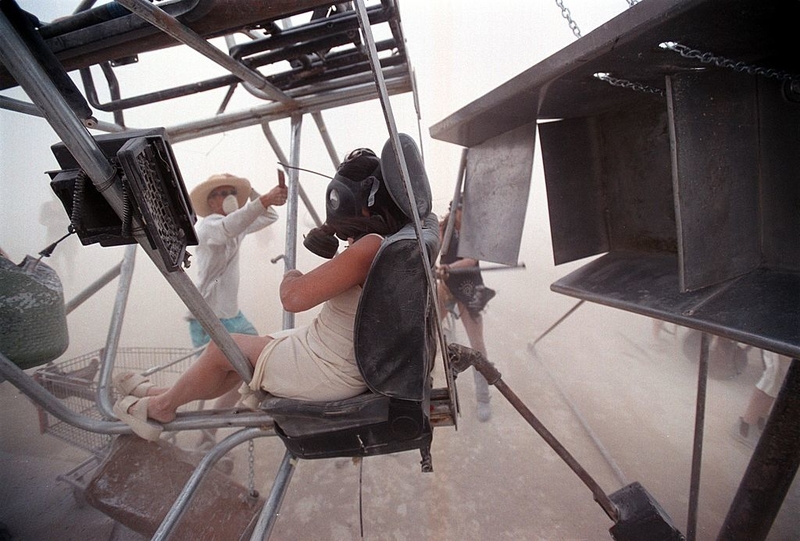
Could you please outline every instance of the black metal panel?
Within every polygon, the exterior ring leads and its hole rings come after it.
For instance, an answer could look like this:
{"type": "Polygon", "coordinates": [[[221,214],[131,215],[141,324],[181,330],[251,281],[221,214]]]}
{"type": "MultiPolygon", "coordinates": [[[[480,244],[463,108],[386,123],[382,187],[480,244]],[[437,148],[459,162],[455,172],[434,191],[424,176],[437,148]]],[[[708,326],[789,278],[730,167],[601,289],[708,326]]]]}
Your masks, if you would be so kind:
{"type": "Polygon", "coordinates": [[[671,322],[793,357],[800,357],[800,277],[795,273],[770,271],[759,269],[723,284],[688,293],[679,293],[677,256],[666,254],[645,254],[629,252],[615,252],[606,255],[575,271],[554,283],[550,288],[555,292],[671,322]]]}
{"type": "Polygon", "coordinates": [[[663,41],[679,41],[693,47],[741,61],[796,73],[800,71],[800,56],[796,54],[795,25],[800,18],[800,2],[785,0],[649,0],[637,4],[573,43],[432,126],[430,132],[434,138],[469,147],[522,125],[541,119],[569,118],[594,115],[607,110],[631,107],[644,102],[658,102],[660,96],[614,87],[593,77],[594,73],[602,72],[661,90],[665,90],[664,75],[706,66],[695,59],[688,59],[657,47],[663,41]]]}
{"type": "Polygon", "coordinates": [[[674,164],[673,173],[675,185],[679,243],[680,282],[682,291],[697,289],[726,280],[753,270],[760,264],[759,203],[759,153],[755,77],[730,71],[715,70],[677,74],[668,78],[668,99],[673,142],[674,164]]]}
{"type": "Polygon", "coordinates": [[[762,249],[765,267],[800,271],[800,206],[800,94],[794,93],[792,102],[784,96],[788,86],[780,82],[761,78],[759,82],[758,92],[759,106],[759,126],[761,190],[760,196],[762,249]]]}
{"type": "Polygon", "coordinates": [[[464,257],[510,265],[517,265],[528,200],[535,145],[535,125],[531,124],[516,129],[470,149],[467,158],[464,192],[464,209],[458,255],[464,257]]]}
{"type": "Polygon", "coordinates": [[[541,124],[539,130],[545,177],[554,260],[557,265],[608,251],[609,245],[605,207],[605,193],[602,180],[601,161],[596,117],[588,117],[541,124]]]}
{"type": "Polygon", "coordinates": [[[571,119],[539,125],[547,189],[555,262],[560,264],[610,250],[631,250],[647,252],[676,252],[675,218],[670,170],[670,153],[665,103],[654,103],[607,113],[596,117],[571,119]]]}

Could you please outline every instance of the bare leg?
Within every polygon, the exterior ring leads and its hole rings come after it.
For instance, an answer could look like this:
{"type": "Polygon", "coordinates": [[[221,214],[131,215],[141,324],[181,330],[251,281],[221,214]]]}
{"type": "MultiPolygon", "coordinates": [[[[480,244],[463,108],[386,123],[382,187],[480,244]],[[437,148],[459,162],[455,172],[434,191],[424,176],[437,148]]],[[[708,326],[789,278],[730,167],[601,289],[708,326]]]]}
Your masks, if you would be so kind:
{"type": "Polygon", "coordinates": [[[437,294],[438,306],[440,318],[442,320],[446,317],[447,313],[447,301],[452,295],[447,287],[440,279],[437,283],[437,294]]]}
{"type": "Polygon", "coordinates": [[[769,411],[774,401],[774,399],[756,387],[752,392],[748,405],[742,418],[744,422],[750,425],[755,425],[760,418],[767,419],[769,411]]]}
{"type": "MultiPolygon", "coordinates": [[[[213,342],[206,349],[180,378],[166,391],[151,397],[148,404],[148,417],[161,422],[169,422],[175,418],[177,408],[194,400],[208,400],[220,397],[238,386],[242,380],[219,348],[213,342]]],[[[232,337],[253,366],[259,355],[271,338],[248,335],[234,334],[232,337]]]]}

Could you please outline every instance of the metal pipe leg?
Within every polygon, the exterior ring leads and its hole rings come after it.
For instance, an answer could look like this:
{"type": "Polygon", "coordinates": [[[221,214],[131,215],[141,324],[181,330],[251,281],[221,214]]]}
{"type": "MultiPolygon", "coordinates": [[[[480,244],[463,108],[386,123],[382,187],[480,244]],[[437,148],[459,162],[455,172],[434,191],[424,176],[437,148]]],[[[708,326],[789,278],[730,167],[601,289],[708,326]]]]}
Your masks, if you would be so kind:
{"type": "Polygon", "coordinates": [[[265,503],[251,537],[251,541],[261,541],[269,539],[275,524],[284,498],[295,469],[298,459],[291,454],[287,448],[281,463],[270,493],[268,498],[265,503]]]}
{"type": "Polygon", "coordinates": [[[755,449],[718,536],[718,541],[763,541],[767,536],[800,465],[800,361],[794,358],[787,373],[781,390],[777,397],[765,428],[755,449]]]}

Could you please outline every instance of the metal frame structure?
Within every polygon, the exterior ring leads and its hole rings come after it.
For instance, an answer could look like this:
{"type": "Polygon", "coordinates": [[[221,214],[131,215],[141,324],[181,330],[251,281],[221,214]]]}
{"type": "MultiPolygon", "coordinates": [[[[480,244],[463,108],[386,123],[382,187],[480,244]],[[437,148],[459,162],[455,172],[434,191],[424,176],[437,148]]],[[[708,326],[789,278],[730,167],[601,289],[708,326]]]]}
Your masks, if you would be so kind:
{"type": "MultiPolygon", "coordinates": [[[[491,146],[503,136],[526,126],[537,127],[541,145],[556,265],[604,253],[551,286],[552,291],[677,324],[792,357],[800,358],[800,271],[797,145],[800,141],[800,68],[790,26],[800,14],[798,4],[758,0],[650,0],[636,4],[604,25],[430,127],[432,137],[472,149],[491,146]]],[[[800,425],[797,421],[799,362],[794,360],[718,539],[765,539],[800,463],[800,425]],[[773,473],[765,483],[758,478],[773,473]]],[[[699,363],[688,533],[692,540],[696,521],[703,434],[707,365],[707,343],[699,363]]]]}
{"type": "MultiPolygon", "coordinates": [[[[259,124],[276,155],[287,167],[289,193],[284,261],[286,271],[295,267],[298,202],[302,200],[319,226],[320,220],[298,180],[302,117],[311,113],[334,166],[339,162],[320,111],[379,97],[411,207],[417,208],[388,96],[413,90],[412,73],[405,50],[398,8],[394,0],[384,0],[367,8],[364,0],[335,4],[335,13],[328,16],[332,3],[315,0],[275,2],[228,0],[180,0],[155,4],[145,0],[124,0],[92,9],[93,2],[83,2],[73,17],[34,29],[13,1],[4,3],[0,16],[0,88],[19,85],[31,99],[31,104],[3,98],[0,107],[45,117],[66,147],[118,215],[124,212],[119,176],[86,128],[116,132],[125,130],[123,110],[228,85],[229,93],[216,116],[166,129],[172,143],[259,124]],[[223,66],[231,75],[131,98],[123,98],[113,73],[113,64],[133,61],[138,53],[175,45],[177,40],[223,66]],[[230,95],[240,85],[266,103],[243,112],[224,113],[230,95]],[[114,124],[99,122],[64,70],[80,69],[88,102],[95,108],[114,113],[114,124]],[[288,118],[292,121],[288,161],[271,130],[270,122],[288,118]],[[232,46],[227,56],[206,40],[240,31],[252,38],[247,44],[232,46]],[[99,103],[89,67],[98,63],[108,83],[111,102],[99,103]],[[291,70],[264,76],[257,68],[291,59],[291,70]],[[370,25],[388,23],[392,38],[376,43],[370,25]],[[291,16],[312,11],[312,22],[293,28],[288,21],[291,16]]],[[[98,407],[104,420],[90,419],[71,411],[0,353],[0,374],[53,416],[80,429],[105,434],[130,434],[130,427],[113,419],[110,382],[133,271],[136,245],[127,248],[123,261],[69,303],[69,311],[116,277],[120,278],[98,384],[98,407]]],[[[275,434],[272,419],[260,413],[181,413],[163,428],[167,431],[236,427],[241,429],[216,445],[203,459],[152,539],[168,539],[190,502],[201,479],[223,455],[242,442],[275,434]]],[[[143,225],[134,220],[132,235],[192,313],[226,355],[245,382],[252,378],[252,367],[182,269],[168,269],[145,238],[143,225]]],[[[287,451],[251,539],[267,539],[274,525],[297,460],[287,451]]],[[[438,408],[436,427],[455,423],[453,408],[438,408]]],[[[293,314],[283,313],[284,328],[294,327],[293,314]]],[[[421,223],[415,214],[416,235],[421,239],[421,223]]],[[[433,276],[428,272],[428,285],[434,287],[433,276]]]]}

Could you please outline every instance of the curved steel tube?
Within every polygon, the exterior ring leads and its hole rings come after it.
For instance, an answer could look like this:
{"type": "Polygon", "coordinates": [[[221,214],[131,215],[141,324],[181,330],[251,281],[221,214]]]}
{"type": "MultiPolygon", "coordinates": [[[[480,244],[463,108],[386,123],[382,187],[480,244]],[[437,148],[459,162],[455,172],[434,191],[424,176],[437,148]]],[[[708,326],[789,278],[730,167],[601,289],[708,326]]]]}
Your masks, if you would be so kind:
{"type": "Polygon", "coordinates": [[[212,450],[208,452],[194,471],[152,538],[153,541],[160,541],[168,538],[185,512],[191,502],[198,487],[206,474],[211,470],[218,460],[233,448],[246,441],[259,437],[271,435],[258,428],[248,428],[228,436],[216,445],[212,450]]]}

